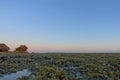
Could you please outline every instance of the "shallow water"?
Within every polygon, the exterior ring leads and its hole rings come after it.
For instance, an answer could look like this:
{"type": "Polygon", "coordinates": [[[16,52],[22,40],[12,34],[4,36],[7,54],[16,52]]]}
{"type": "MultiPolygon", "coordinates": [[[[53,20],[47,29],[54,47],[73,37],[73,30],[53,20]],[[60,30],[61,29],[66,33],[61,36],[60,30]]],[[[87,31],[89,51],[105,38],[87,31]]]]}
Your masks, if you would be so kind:
{"type": "Polygon", "coordinates": [[[79,68],[77,67],[72,67],[74,66],[70,67],[64,67],[65,71],[66,69],[69,75],[70,72],[71,74],[74,69],[74,74],[76,77],[76,78],[80,79],[78,78],[83,78],[82,74],[79,72],[79,68]]]}
{"type": "Polygon", "coordinates": [[[17,73],[7,74],[2,76],[4,77],[0,77],[0,80],[15,80],[19,77],[25,76],[29,76],[31,73],[32,72],[28,71],[28,69],[24,69],[24,70],[16,72],[17,73]]]}

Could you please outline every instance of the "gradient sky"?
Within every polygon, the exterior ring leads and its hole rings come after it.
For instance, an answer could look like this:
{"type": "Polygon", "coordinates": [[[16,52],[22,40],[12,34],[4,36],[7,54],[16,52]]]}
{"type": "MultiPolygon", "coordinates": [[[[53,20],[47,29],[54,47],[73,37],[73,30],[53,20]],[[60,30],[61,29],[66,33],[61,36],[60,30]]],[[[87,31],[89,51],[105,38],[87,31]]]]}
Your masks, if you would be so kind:
{"type": "Polygon", "coordinates": [[[111,52],[116,52],[120,51],[120,0],[0,0],[0,43],[5,43],[13,50],[21,44],[25,44],[29,47],[29,51],[42,52],[53,52],[55,51],[60,52],[58,51],[67,52],[102,52],[106,51],[111,52]]]}

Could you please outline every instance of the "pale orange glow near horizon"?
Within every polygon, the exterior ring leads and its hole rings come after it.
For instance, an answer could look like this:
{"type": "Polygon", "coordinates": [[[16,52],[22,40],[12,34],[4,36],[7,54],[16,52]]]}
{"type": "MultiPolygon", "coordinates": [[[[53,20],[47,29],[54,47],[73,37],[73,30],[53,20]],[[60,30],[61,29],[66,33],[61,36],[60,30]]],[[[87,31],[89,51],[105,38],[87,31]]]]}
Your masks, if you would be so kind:
{"type": "Polygon", "coordinates": [[[28,51],[31,52],[115,52],[119,51],[119,46],[113,47],[112,46],[114,45],[105,45],[107,46],[103,45],[98,45],[96,46],[95,44],[91,45],[71,45],[73,44],[69,45],[66,44],[62,45],[52,44],[52,43],[48,45],[49,44],[37,44],[27,43],[23,44],[15,42],[16,43],[10,42],[3,42],[10,47],[10,51],[14,51],[15,49],[16,48],[20,46],[21,45],[26,45],[28,47],[28,51]]]}
{"type": "MultiPolygon", "coordinates": [[[[93,48],[95,47],[91,48],[93,47],[89,48],[81,47],[82,48],[77,48],[63,47],[52,47],[54,46],[50,47],[46,46],[48,47],[43,46],[45,47],[39,46],[40,47],[36,46],[28,46],[28,51],[31,52],[110,52],[119,51],[119,49],[113,48],[115,49],[111,48],[93,48]]],[[[16,47],[16,46],[11,46],[13,47],[9,47],[11,48],[10,51],[14,51],[16,47]]],[[[18,47],[19,46],[17,46],[17,47],[18,47]]]]}

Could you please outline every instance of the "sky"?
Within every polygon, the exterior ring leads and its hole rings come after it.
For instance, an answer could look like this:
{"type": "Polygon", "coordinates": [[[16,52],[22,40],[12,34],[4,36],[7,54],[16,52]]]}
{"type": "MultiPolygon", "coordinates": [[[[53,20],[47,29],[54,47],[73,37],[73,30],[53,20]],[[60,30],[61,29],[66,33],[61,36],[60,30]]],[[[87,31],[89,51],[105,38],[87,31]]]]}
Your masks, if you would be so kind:
{"type": "Polygon", "coordinates": [[[120,0],[0,0],[0,43],[5,43],[13,50],[20,45],[27,45],[28,47],[30,52],[120,52],[120,0]]]}

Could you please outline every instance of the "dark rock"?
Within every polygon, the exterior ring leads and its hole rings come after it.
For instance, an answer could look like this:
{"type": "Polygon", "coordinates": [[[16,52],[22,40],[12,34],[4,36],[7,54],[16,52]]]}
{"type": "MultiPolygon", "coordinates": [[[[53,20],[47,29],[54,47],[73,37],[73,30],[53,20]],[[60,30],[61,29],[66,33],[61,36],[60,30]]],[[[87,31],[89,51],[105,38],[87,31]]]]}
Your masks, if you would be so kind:
{"type": "Polygon", "coordinates": [[[25,52],[26,53],[28,48],[27,47],[26,45],[21,45],[17,48],[16,48],[15,52],[20,52],[24,53],[25,52]]]}
{"type": "Polygon", "coordinates": [[[10,48],[5,44],[3,43],[1,44],[0,45],[0,52],[8,52],[10,48]]]}

